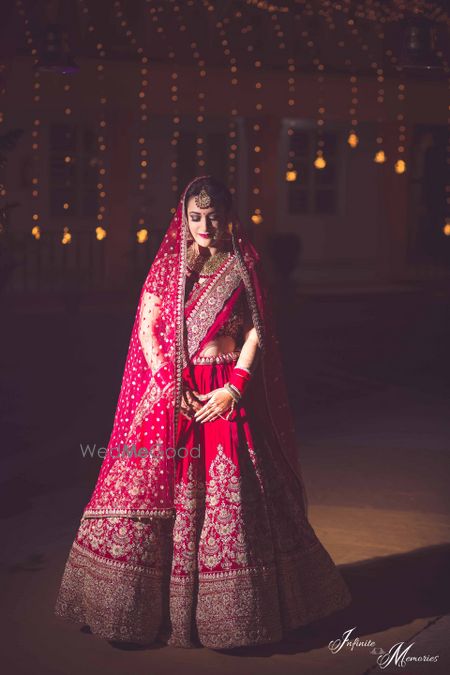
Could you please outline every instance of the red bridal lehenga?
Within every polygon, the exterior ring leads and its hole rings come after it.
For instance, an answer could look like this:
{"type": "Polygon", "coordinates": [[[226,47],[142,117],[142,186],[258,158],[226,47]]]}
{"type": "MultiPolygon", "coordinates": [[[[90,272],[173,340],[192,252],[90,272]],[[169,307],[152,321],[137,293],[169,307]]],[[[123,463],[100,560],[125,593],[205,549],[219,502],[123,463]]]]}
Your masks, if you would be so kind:
{"type": "Polygon", "coordinates": [[[262,279],[258,254],[233,216],[228,226],[232,248],[217,271],[196,281],[189,292],[186,277],[189,236],[185,213],[185,198],[187,186],[143,286],[134,323],[112,433],[93,494],[84,511],[65,566],[55,608],[56,615],[89,625],[92,632],[105,639],[150,644],[157,639],[173,646],[190,647],[197,643],[216,649],[280,641],[284,633],[346,607],[352,599],[347,584],[308,521],[306,493],[297,456],[298,451],[266,286],[262,279]],[[199,357],[205,343],[219,334],[232,335],[241,346],[245,316],[250,317],[259,337],[260,348],[248,387],[230,417],[202,423],[182,414],[182,396],[186,387],[204,394],[227,383],[240,349],[213,357],[199,357]]]}

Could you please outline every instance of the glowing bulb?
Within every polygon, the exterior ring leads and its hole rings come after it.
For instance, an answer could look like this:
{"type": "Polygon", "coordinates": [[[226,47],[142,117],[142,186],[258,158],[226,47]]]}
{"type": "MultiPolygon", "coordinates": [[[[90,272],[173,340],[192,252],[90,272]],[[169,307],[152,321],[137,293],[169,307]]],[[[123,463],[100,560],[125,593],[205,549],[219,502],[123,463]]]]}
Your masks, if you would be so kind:
{"type": "Polygon", "coordinates": [[[37,225],[36,225],[32,228],[31,232],[35,239],[39,240],[41,235],[41,230],[39,226],[37,225]]]}
{"type": "Polygon", "coordinates": [[[72,236],[70,232],[68,226],[64,227],[64,232],[63,236],[61,240],[61,243],[64,245],[70,244],[72,239],[72,236]]]}
{"type": "Polygon", "coordinates": [[[103,227],[99,226],[97,226],[96,229],[96,236],[97,240],[101,241],[102,240],[106,237],[107,233],[105,229],[103,227]]]}
{"type": "Polygon", "coordinates": [[[379,163],[381,164],[385,162],[386,162],[386,155],[384,151],[382,150],[380,150],[376,152],[374,158],[375,163],[379,163]]]}
{"type": "Polygon", "coordinates": [[[319,155],[318,155],[315,160],[314,163],[315,168],[320,169],[322,169],[326,167],[326,162],[323,156],[319,155]]]}
{"type": "Polygon", "coordinates": [[[262,223],[263,219],[261,214],[257,212],[255,212],[251,217],[251,219],[254,224],[258,224],[262,223]]]}
{"type": "Polygon", "coordinates": [[[447,219],[446,223],[445,224],[442,229],[443,229],[443,233],[447,236],[450,236],[450,219],[447,219]]]}
{"type": "Polygon", "coordinates": [[[397,160],[394,166],[395,170],[395,171],[397,174],[401,174],[405,172],[406,170],[406,162],[403,160],[397,160]]]}
{"type": "Polygon", "coordinates": [[[293,170],[289,170],[291,171],[286,171],[285,177],[287,182],[294,182],[297,178],[297,171],[293,170]]]}
{"type": "Polygon", "coordinates": [[[136,232],[137,242],[140,244],[146,243],[144,242],[148,240],[148,230],[144,228],[142,228],[136,232]]]}
{"type": "Polygon", "coordinates": [[[348,135],[347,141],[350,147],[354,148],[358,145],[359,141],[359,139],[356,133],[352,132],[348,135]]]}

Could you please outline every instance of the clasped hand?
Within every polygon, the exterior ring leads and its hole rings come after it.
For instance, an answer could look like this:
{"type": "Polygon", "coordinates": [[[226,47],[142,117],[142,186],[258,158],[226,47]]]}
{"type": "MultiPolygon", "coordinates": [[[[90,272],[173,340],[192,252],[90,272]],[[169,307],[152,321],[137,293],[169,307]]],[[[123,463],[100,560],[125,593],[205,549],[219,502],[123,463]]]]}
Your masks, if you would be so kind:
{"type": "Polygon", "coordinates": [[[183,398],[181,408],[181,412],[187,417],[203,423],[208,421],[212,421],[218,418],[222,414],[230,409],[233,402],[233,398],[229,392],[225,388],[221,387],[204,394],[201,394],[194,390],[185,389],[185,396],[188,402],[183,398]],[[201,403],[202,401],[207,401],[203,406],[201,403]]]}

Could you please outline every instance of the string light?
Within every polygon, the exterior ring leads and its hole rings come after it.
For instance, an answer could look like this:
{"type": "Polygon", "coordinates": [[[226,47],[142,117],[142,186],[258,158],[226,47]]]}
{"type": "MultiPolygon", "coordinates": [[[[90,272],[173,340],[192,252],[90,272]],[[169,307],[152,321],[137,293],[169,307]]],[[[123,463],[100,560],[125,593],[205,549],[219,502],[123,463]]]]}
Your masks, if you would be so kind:
{"type": "Polygon", "coordinates": [[[356,107],[358,102],[357,93],[358,95],[358,79],[356,73],[350,77],[350,81],[352,85],[351,89],[352,97],[351,103],[352,107],[348,110],[351,117],[351,124],[353,128],[349,133],[347,140],[348,145],[353,149],[357,147],[359,143],[359,137],[357,131],[358,120],[357,119],[356,107]]]}
{"type": "MultiPolygon", "coordinates": [[[[231,52],[231,42],[226,29],[229,25],[230,21],[229,17],[224,17],[223,21],[215,21],[215,27],[218,33],[219,41],[223,51],[224,57],[228,62],[230,93],[230,119],[228,123],[227,140],[228,165],[227,170],[228,176],[227,180],[229,189],[233,195],[236,191],[235,185],[236,181],[238,148],[237,122],[238,110],[236,91],[239,83],[237,59],[231,52]]],[[[214,11],[213,5],[207,0],[204,3],[210,13],[214,11]]],[[[235,19],[239,20],[242,16],[242,12],[236,11],[234,15],[235,19]]]]}
{"type": "MultiPolygon", "coordinates": [[[[381,164],[386,162],[386,154],[383,148],[384,144],[384,137],[382,128],[383,118],[384,97],[385,93],[384,86],[385,77],[384,72],[384,68],[381,64],[377,64],[376,72],[377,86],[377,127],[378,127],[376,140],[377,148],[374,159],[376,163],[381,164]]],[[[381,46],[384,39],[384,32],[380,25],[378,28],[378,38],[380,41],[381,46]]]]}
{"type": "MultiPolygon", "coordinates": [[[[450,131],[450,104],[447,104],[447,132],[446,155],[446,170],[445,174],[447,178],[445,185],[445,209],[444,222],[442,226],[442,231],[445,236],[450,236],[450,131]]],[[[436,56],[439,58],[447,77],[447,86],[450,95],[450,64],[444,56],[443,52],[440,49],[436,51],[436,56]]],[[[450,101],[450,96],[448,98],[450,101]]]]}
{"type": "MultiPolygon", "coordinates": [[[[349,107],[350,127],[347,137],[347,143],[351,149],[356,149],[359,143],[358,122],[359,86],[358,75],[355,64],[354,64],[349,50],[344,62],[351,73],[349,77],[351,98],[349,107]]],[[[324,6],[321,11],[327,25],[328,33],[330,36],[336,31],[336,26],[334,18],[334,4],[327,2],[324,6]]],[[[356,37],[361,44],[362,41],[357,26],[353,18],[345,22],[346,28],[351,28],[351,33],[352,37],[356,37]]],[[[337,48],[341,49],[349,45],[343,40],[337,40],[337,48]]],[[[367,45],[360,45],[364,51],[367,45]]]]}
{"type": "MultiPolygon", "coordinates": [[[[403,174],[406,170],[406,160],[404,159],[405,153],[406,126],[404,123],[404,114],[400,112],[396,114],[398,123],[399,121],[398,130],[397,158],[394,167],[396,174],[403,174]]],[[[397,86],[397,95],[399,102],[404,102],[406,85],[400,82],[397,86]]]]}
{"type": "MultiPolygon", "coordinates": [[[[287,101],[288,109],[294,107],[296,102],[295,100],[296,82],[295,76],[296,70],[295,56],[287,57],[287,82],[288,94],[287,101]]],[[[284,31],[281,25],[278,13],[272,13],[271,16],[272,27],[275,37],[278,42],[278,49],[284,52],[286,48],[285,35],[284,31]]],[[[298,173],[292,161],[293,155],[292,151],[288,150],[285,173],[285,180],[288,182],[295,182],[298,177],[298,173]]],[[[293,124],[291,121],[286,131],[289,138],[294,134],[293,124]]],[[[295,53],[293,48],[292,53],[295,53]]]]}
{"type": "MultiPolygon", "coordinates": [[[[97,227],[101,226],[104,228],[107,198],[106,186],[107,182],[107,171],[105,157],[108,147],[107,143],[108,127],[106,108],[108,101],[105,82],[105,67],[106,51],[103,43],[98,39],[96,42],[96,49],[98,61],[96,65],[96,74],[98,87],[99,103],[99,114],[97,134],[96,138],[97,144],[97,156],[96,163],[98,171],[97,190],[97,212],[96,217],[97,223],[97,227]]],[[[96,32],[85,0],[78,0],[83,14],[87,22],[87,29],[90,34],[96,32]]]]}
{"type": "MultiPolygon", "coordinates": [[[[138,190],[143,195],[147,185],[149,176],[149,149],[146,134],[148,115],[149,58],[145,55],[143,47],[138,45],[137,39],[126,17],[120,0],[115,0],[114,5],[114,15],[118,23],[121,30],[125,35],[129,42],[131,47],[135,49],[140,62],[140,81],[137,96],[140,124],[138,128],[137,148],[139,157],[138,178],[138,190]]],[[[145,224],[148,219],[147,209],[144,197],[141,197],[139,201],[138,225],[141,226],[145,224]]]]}
{"type": "MultiPolygon", "coordinates": [[[[394,173],[401,174],[405,173],[407,166],[405,158],[406,142],[406,126],[403,112],[398,112],[396,116],[398,124],[397,158],[394,164],[394,173]]],[[[405,81],[400,81],[397,85],[397,98],[400,110],[405,109],[406,87],[405,81]]],[[[403,68],[398,63],[398,59],[389,48],[385,53],[390,60],[401,80],[402,80],[403,68]]],[[[380,157],[383,158],[383,152],[380,157]]]]}
{"type": "MultiPolygon", "coordinates": [[[[358,115],[357,113],[359,100],[358,97],[359,84],[357,71],[349,50],[344,62],[347,67],[351,70],[350,81],[351,99],[349,109],[350,124],[351,128],[348,133],[347,142],[351,149],[355,149],[359,145],[358,122],[358,115]]],[[[358,41],[362,50],[365,51],[365,45],[361,44],[361,37],[359,33],[357,24],[353,18],[347,18],[344,24],[347,29],[349,29],[350,35],[358,41]]],[[[342,40],[338,42],[338,47],[342,49],[345,45],[350,46],[348,41],[342,40]]],[[[348,14],[348,6],[345,13],[348,14]]]]}
{"type": "MultiPolygon", "coordinates": [[[[205,60],[201,56],[199,45],[196,41],[192,41],[189,45],[191,49],[193,59],[197,66],[198,76],[200,78],[197,96],[197,110],[196,121],[197,125],[196,146],[197,167],[202,170],[206,163],[205,156],[205,138],[203,128],[205,121],[206,105],[205,107],[206,95],[204,88],[203,80],[207,77],[206,64],[205,60]]],[[[193,0],[189,0],[186,5],[191,8],[194,4],[193,0]]],[[[175,12],[179,11],[180,6],[176,4],[173,8],[175,12]]],[[[182,18],[178,15],[179,20],[182,18]]]]}
{"type": "MultiPolygon", "coordinates": [[[[178,194],[179,189],[178,180],[178,164],[176,150],[180,135],[179,127],[181,120],[181,113],[178,102],[179,96],[179,85],[178,87],[179,73],[176,64],[176,54],[173,45],[168,39],[164,25],[160,20],[158,14],[164,10],[160,4],[158,7],[151,7],[151,0],[146,0],[150,17],[153,24],[155,24],[157,36],[162,39],[168,51],[168,60],[170,64],[170,76],[169,85],[171,89],[171,94],[170,99],[172,104],[171,119],[170,143],[172,154],[170,166],[171,170],[171,188],[173,193],[178,194]]],[[[175,207],[171,207],[170,212],[172,216],[176,211],[175,207]]]]}
{"type": "MultiPolygon", "coordinates": [[[[296,99],[295,101],[296,73],[296,65],[294,56],[293,57],[288,58],[288,106],[295,107],[296,99]]],[[[292,161],[293,155],[292,151],[288,149],[288,155],[286,165],[285,176],[286,182],[295,182],[298,178],[298,172],[292,161]]],[[[287,131],[288,139],[294,134],[294,127],[292,121],[288,127],[287,131]]]]}
{"type": "MultiPolygon", "coordinates": [[[[262,130],[262,124],[258,117],[253,117],[254,121],[252,127],[253,132],[251,141],[253,150],[253,154],[252,193],[255,197],[259,197],[261,192],[262,172],[261,162],[262,152],[262,144],[261,140],[262,130]]],[[[257,58],[254,62],[255,72],[256,77],[255,86],[256,91],[260,94],[263,86],[261,80],[261,76],[259,72],[262,66],[261,58],[257,58]]],[[[260,207],[255,207],[252,214],[251,219],[254,224],[259,224],[263,222],[263,215],[260,207]]],[[[263,107],[262,102],[256,98],[255,107],[257,114],[261,112],[263,107]]]]}
{"type": "MultiPolygon", "coordinates": [[[[316,149],[316,156],[314,162],[314,167],[319,170],[326,168],[326,160],[324,154],[324,147],[325,143],[324,138],[325,113],[326,111],[324,99],[324,74],[325,66],[318,57],[314,57],[312,61],[316,68],[317,73],[318,93],[318,103],[316,125],[317,140],[316,149]]],[[[306,30],[308,38],[308,45],[312,50],[315,47],[314,42],[306,30]]],[[[314,15],[314,10],[309,2],[306,2],[305,5],[310,15],[314,15]]]]}
{"type": "MultiPolygon", "coordinates": [[[[33,225],[31,232],[36,239],[40,239],[41,231],[39,202],[40,204],[39,158],[41,123],[39,112],[39,105],[41,97],[40,91],[41,89],[40,74],[36,67],[33,72],[32,93],[33,108],[35,108],[33,119],[31,135],[31,164],[32,168],[31,185],[31,208],[33,225]]],[[[28,18],[22,0],[16,0],[16,7],[23,23],[27,46],[30,50],[34,65],[36,66],[38,61],[36,49],[28,18]]]]}
{"type": "MultiPolygon", "coordinates": [[[[176,67],[175,60],[176,55],[174,49],[171,47],[168,55],[171,66],[171,71],[170,75],[172,84],[171,89],[172,115],[171,116],[172,125],[171,138],[171,146],[175,149],[177,148],[180,135],[181,112],[178,105],[178,81],[179,75],[176,67]]],[[[172,191],[177,195],[179,190],[178,177],[178,163],[176,153],[174,153],[171,165],[172,172],[171,183],[172,191]]],[[[172,213],[175,213],[175,207],[172,207],[172,213]]]]}
{"type": "MultiPolygon", "coordinates": [[[[383,148],[384,142],[382,127],[383,116],[382,111],[384,103],[384,69],[370,49],[368,44],[363,40],[355,17],[351,17],[345,21],[345,27],[349,29],[351,38],[360,49],[362,55],[368,59],[370,66],[374,73],[377,83],[377,135],[376,139],[377,147],[374,156],[374,162],[378,164],[383,164],[386,160],[386,155],[383,148]]],[[[356,147],[359,142],[359,138],[353,136],[354,131],[349,134],[348,141],[350,147],[356,147]]],[[[381,43],[380,48],[382,48],[384,33],[378,21],[376,25],[377,36],[381,43]]],[[[348,66],[352,66],[352,62],[349,56],[344,63],[348,66]]],[[[348,17],[350,6],[346,6],[343,10],[348,17]]],[[[357,127],[356,116],[352,121],[352,125],[357,127]]],[[[357,93],[357,89],[352,89],[352,95],[357,93]]],[[[339,45],[344,45],[343,40],[339,45]]],[[[333,10],[337,9],[333,4],[333,10]]],[[[352,77],[357,78],[356,73],[352,77]]],[[[348,112],[352,113],[352,109],[348,112]]],[[[356,100],[352,102],[359,102],[356,100]]]]}

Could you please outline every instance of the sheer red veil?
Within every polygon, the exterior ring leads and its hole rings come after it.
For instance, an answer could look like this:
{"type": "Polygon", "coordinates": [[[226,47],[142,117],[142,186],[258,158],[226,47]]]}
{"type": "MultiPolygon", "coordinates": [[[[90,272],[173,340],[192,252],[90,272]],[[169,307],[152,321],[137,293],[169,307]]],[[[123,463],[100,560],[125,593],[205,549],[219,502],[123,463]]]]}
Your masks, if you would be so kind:
{"type": "MultiPolygon", "coordinates": [[[[174,496],[178,425],[182,392],[182,372],[185,361],[185,324],[184,317],[186,256],[188,244],[188,229],[185,205],[186,193],[195,182],[211,176],[200,176],[187,185],[142,287],[133,326],[112,432],[93,494],[83,513],[83,517],[120,516],[152,516],[169,517],[174,515],[174,496]],[[150,347],[144,350],[142,338],[145,334],[150,347]]],[[[307,516],[307,497],[298,460],[298,446],[284,379],[270,298],[259,255],[244,231],[233,207],[228,219],[232,243],[261,347],[259,362],[253,374],[251,405],[258,407],[260,419],[270,426],[272,443],[276,443],[275,454],[296,476],[307,516]]]]}

